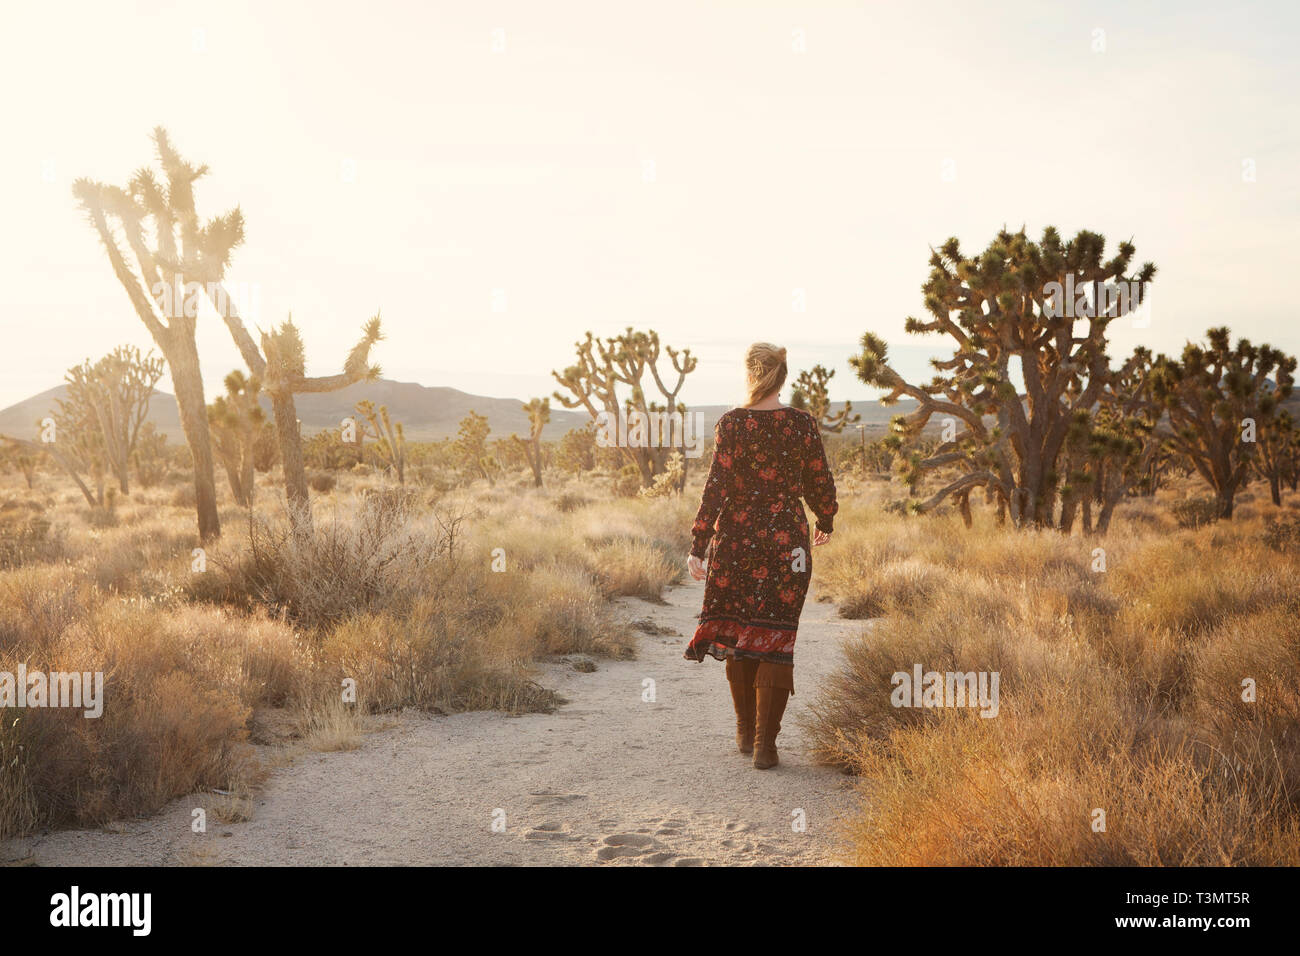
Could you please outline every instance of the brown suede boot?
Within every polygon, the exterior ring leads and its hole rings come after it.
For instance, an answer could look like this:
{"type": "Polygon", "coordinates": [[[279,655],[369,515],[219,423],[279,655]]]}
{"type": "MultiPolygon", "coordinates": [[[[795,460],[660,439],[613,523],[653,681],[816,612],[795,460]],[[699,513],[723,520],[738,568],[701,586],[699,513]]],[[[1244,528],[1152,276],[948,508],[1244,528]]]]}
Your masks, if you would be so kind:
{"type": "Polygon", "coordinates": [[[779,759],[775,742],[789,697],[793,692],[793,666],[762,662],[755,677],[756,709],[755,739],[753,764],[756,769],[767,769],[779,765],[779,759]]]}
{"type": "Polygon", "coordinates": [[[730,685],[737,721],[736,741],[739,752],[746,755],[751,754],[754,748],[756,693],[753,685],[758,665],[757,661],[743,659],[727,658],[725,663],[726,675],[730,685]]]}

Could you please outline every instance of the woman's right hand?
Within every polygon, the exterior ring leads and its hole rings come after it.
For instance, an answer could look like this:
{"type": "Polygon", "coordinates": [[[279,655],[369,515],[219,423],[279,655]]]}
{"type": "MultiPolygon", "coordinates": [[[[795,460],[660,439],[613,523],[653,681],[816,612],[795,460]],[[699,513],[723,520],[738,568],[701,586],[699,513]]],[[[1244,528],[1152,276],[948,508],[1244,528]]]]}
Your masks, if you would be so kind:
{"type": "Polygon", "coordinates": [[[707,566],[704,560],[693,555],[688,557],[687,566],[692,578],[696,580],[703,580],[706,575],[707,566]]]}
{"type": "Polygon", "coordinates": [[[813,546],[819,546],[828,542],[831,536],[830,533],[815,529],[812,542],[813,546]]]}

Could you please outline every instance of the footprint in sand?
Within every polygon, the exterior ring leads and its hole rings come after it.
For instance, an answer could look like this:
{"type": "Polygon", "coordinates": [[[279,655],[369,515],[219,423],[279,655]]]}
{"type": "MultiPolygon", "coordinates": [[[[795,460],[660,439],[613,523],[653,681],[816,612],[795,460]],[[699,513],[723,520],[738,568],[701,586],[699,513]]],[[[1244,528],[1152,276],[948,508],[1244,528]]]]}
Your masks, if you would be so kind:
{"type": "Polygon", "coordinates": [[[529,793],[530,803],[534,805],[561,805],[587,799],[587,794],[565,793],[550,791],[537,791],[529,793]]]}
{"type": "Polygon", "coordinates": [[[543,841],[550,840],[571,842],[581,838],[567,831],[563,824],[550,822],[540,824],[526,832],[525,839],[532,841],[543,841]]]}

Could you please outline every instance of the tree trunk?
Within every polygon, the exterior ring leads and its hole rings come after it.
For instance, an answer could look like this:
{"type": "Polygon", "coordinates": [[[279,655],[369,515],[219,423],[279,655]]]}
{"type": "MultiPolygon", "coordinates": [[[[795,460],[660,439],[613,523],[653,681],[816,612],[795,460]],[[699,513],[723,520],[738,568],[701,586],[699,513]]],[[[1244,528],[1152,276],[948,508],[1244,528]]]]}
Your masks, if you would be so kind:
{"type": "Polygon", "coordinates": [[[534,483],[535,487],[539,488],[543,487],[541,464],[541,447],[540,438],[531,440],[530,445],[526,450],[526,454],[534,477],[534,483]]]}
{"type": "Polygon", "coordinates": [[[197,515],[200,539],[205,542],[219,538],[220,532],[213,458],[206,405],[196,345],[193,340],[182,335],[175,335],[163,350],[170,366],[181,425],[191,452],[193,463],[197,515]]]}
{"type": "Polygon", "coordinates": [[[271,394],[272,409],[280,448],[286,498],[292,527],[297,534],[309,533],[312,525],[311,521],[310,500],[302,448],[300,428],[296,412],[296,405],[292,393],[278,391],[271,394]]]}
{"type": "Polygon", "coordinates": [[[1096,532],[1100,535],[1106,534],[1115,508],[1124,495],[1123,488],[1113,490],[1106,494],[1103,500],[1096,524],[1096,532]]]}
{"type": "Polygon", "coordinates": [[[125,455],[114,456],[112,465],[114,470],[115,476],[118,480],[119,490],[124,496],[129,495],[130,491],[128,460],[125,455]]]}
{"type": "Polygon", "coordinates": [[[1067,500],[1063,501],[1059,525],[1059,531],[1063,534],[1068,536],[1071,532],[1076,518],[1078,503],[1077,497],[1072,496],[1067,500]]]}
{"type": "Polygon", "coordinates": [[[1270,492],[1272,501],[1274,505],[1281,506],[1282,502],[1281,496],[1280,475],[1274,474],[1269,476],[1270,492]]]}
{"type": "Polygon", "coordinates": [[[237,505],[244,507],[248,507],[248,501],[239,463],[232,460],[227,454],[221,454],[222,465],[226,473],[233,497],[237,505]]]}
{"type": "Polygon", "coordinates": [[[241,483],[244,493],[246,507],[252,508],[254,501],[255,476],[254,469],[254,453],[255,437],[250,434],[244,437],[241,453],[241,483]]]}

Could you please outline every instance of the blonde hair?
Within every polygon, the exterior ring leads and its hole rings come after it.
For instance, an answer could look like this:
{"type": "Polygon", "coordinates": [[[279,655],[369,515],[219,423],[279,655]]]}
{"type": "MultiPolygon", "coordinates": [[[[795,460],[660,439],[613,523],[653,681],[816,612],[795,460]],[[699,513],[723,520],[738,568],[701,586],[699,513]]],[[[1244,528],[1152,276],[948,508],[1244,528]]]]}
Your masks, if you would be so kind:
{"type": "Polygon", "coordinates": [[[747,375],[748,395],[747,404],[751,405],[780,390],[787,378],[786,349],[766,342],[752,344],[746,353],[745,362],[747,375]]]}

